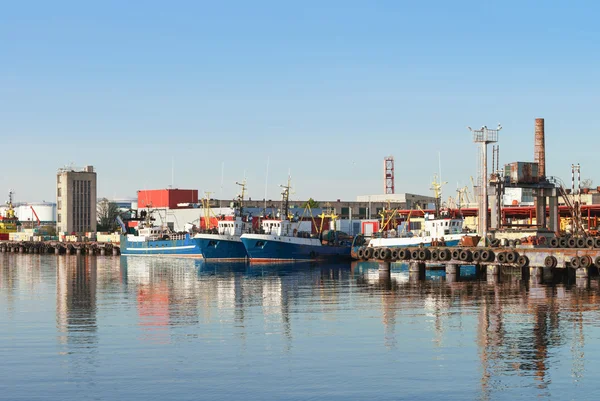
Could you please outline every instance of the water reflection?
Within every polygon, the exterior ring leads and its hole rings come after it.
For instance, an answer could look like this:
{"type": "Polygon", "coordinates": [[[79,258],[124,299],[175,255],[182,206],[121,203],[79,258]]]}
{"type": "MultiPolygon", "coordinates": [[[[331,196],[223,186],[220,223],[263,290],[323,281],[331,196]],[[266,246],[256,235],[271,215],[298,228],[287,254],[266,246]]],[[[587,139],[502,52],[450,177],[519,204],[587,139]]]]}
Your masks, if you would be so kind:
{"type": "Polygon", "coordinates": [[[78,377],[95,377],[103,336],[119,335],[112,325],[125,328],[124,341],[134,341],[136,347],[170,351],[174,344],[208,345],[230,353],[239,359],[277,355],[296,361],[307,343],[314,347],[326,339],[334,339],[332,349],[352,350],[352,354],[332,354],[342,359],[351,355],[369,368],[377,370],[389,355],[394,355],[405,364],[415,364],[430,371],[432,367],[451,366],[458,381],[462,372],[472,370],[483,400],[500,393],[507,395],[515,389],[529,389],[536,396],[556,395],[558,371],[569,371],[561,383],[576,386],[592,381],[595,371],[584,357],[597,352],[592,330],[598,327],[600,291],[596,278],[583,287],[568,281],[546,285],[521,280],[515,275],[505,275],[494,281],[480,280],[468,268],[451,281],[440,271],[427,272],[426,281],[412,281],[405,265],[394,265],[389,272],[379,270],[377,264],[359,263],[332,265],[299,264],[251,265],[244,263],[211,263],[188,259],[107,258],[27,255],[0,255],[0,296],[3,320],[17,321],[23,309],[35,305],[43,311],[44,303],[31,302],[42,293],[55,291],[56,332],[61,354],[69,356],[69,372],[78,377]]]}

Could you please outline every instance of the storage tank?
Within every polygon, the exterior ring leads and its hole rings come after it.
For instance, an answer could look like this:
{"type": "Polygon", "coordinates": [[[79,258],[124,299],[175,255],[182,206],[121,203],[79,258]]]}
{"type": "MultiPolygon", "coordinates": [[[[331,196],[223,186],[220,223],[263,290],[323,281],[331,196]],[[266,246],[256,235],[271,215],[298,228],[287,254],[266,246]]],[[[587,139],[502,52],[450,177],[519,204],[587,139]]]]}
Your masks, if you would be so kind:
{"type": "Polygon", "coordinates": [[[28,221],[37,221],[37,220],[32,209],[33,208],[39,219],[43,223],[56,222],[56,204],[48,202],[34,202],[32,203],[22,203],[18,205],[15,209],[15,213],[19,220],[23,222],[28,221]]]}

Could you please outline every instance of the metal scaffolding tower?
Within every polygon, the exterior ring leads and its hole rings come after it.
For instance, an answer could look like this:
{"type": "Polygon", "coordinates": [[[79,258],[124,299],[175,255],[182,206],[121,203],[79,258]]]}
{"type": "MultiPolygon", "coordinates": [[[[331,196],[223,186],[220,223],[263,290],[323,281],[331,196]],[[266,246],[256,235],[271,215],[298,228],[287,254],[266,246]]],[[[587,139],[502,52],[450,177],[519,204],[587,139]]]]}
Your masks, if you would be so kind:
{"type": "Polygon", "coordinates": [[[385,194],[395,194],[394,181],[395,183],[394,176],[394,160],[393,156],[388,156],[384,158],[384,188],[385,194]]]}
{"type": "Polygon", "coordinates": [[[498,133],[502,128],[499,123],[497,129],[488,129],[487,126],[483,126],[479,129],[475,130],[470,127],[466,127],[473,133],[473,142],[480,144],[481,162],[481,172],[479,173],[478,182],[481,186],[478,195],[478,215],[479,223],[478,225],[479,233],[482,237],[484,246],[487,244],[488,218],[488,212],[489,208],[488,203],[488,182],[487,159],[487,144],[498,142],[498,133]]]}

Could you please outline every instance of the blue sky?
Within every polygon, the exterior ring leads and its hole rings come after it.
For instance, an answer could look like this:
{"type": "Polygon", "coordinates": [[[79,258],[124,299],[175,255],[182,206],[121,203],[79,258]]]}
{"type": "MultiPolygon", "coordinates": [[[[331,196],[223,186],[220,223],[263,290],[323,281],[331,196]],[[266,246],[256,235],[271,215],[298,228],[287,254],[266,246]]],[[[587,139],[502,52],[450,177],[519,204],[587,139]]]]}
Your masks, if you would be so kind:
{"type": "Polygon", "coordinates": [[[599,80],[600,36],[597,19],[600,6],[596,2],[510,1],[307,1],[137,2],[25,1],[3,3],[0,19],[0,130],[4,172],[0,179],[0,193],[15,189],[18,200],[55,200],[55,170],[67,164],[96,166],[98,174],[98,194],[109,197],[135,196],[136,190],[168,187],[174,166],[174,186],[233,196],[238,189],[234,182],[246,175],[252,199],[264,198],[267,158],[269,162],[268,198],[276,199],[290,170],[297,199],[354,199],[357,195],[383,192],[383,157],[392,154],[396,160],[396,191],[428,194],[432,175],[437,171],[440,152],[445,195],[455,195],[457,182],[463,187],[476,172],[476,148],[466,127],[501,124],[501,163],[533,160],[534,118],[546,118],[547,174],[570,179],[570,164],[580,162],[583,177],[600,181],[596,152],[600,145],[599,80]]]}

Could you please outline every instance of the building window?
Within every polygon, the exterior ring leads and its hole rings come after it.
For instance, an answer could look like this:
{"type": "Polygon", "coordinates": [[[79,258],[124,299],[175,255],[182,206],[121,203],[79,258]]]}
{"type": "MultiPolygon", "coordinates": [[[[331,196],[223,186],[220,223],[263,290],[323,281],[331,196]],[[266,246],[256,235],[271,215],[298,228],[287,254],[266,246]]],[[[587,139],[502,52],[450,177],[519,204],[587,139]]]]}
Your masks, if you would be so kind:
{"type": "Polygon", "coordinates": [[[61,188],[58,188],[57,191],[57,197],[61,197],[61,188]]]}
{"type": "Polygon", "coordinates": [[[58,200],[57,203],[57,209],[60,210],[61,210],[61,206],[62,204],[61,200],[58,200]]]}
{"type": "Polygon", "coordinates": [[[349,212],[350,208],[348,207],[341,207],[341,217],[344,218],[348,218],[349,216],[349,212]]]}
{"type": "Polygon", "coordinates": [[[57,215],[57,222],[60,223],[61,223],[61,215],[59,212],[57,215]]]}

